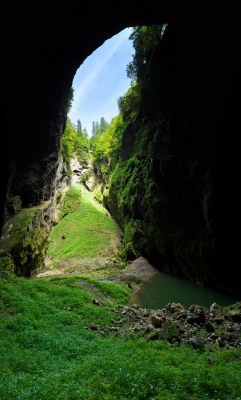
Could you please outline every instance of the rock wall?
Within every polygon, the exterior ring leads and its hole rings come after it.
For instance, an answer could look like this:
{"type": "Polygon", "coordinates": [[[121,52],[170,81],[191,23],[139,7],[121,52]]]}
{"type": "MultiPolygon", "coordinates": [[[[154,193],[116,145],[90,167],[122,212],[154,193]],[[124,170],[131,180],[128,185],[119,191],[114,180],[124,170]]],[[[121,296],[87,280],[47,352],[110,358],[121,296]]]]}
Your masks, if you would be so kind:
{"type": "MultiPolygon", "coordinates": [[[[0,244],[0,268],[8,269],[20,276],[29,276],[43,267],[46,254],[48,247],[48,240],[51,227],[58,222],[59,217],[58,210],[58,206],[62,198],[61,193],[67,184],[66,172],[66,168],[61,158],[58,162],[57,169],[53,178],[49,183],[51,183],[51,196],[49,200],[40,202],[36,205],[22,207],[22,197],[17,195],[8,198],[8,208],[5,209],[5,222],[2,230],[2,234],[0,244]]],[[[39,176],[36,173],[36,178],[39,176]]]]}
{"type": "Polygon", "coordinates": [[[232,29],[220,46],[218,39],[222,23],[217,30],[211,25],[199,31],[193,27],[193,34],[187,34],[186,27],[168,27],[152,59],[144,83],[139,114],[133,126],[129,126],[123,136],[122,160],[117,167],[111,180],[109,195],[105,200],[107,206],[123,228],[126,253],[127,257],[134,258],[143,255],[154,265],[164,271],[178,275],[204,285],[214,287],[230,293],[241,294],[238,282],[239,270],[234,258],[238,247],[234,247],[235,235],[228,216],[237,214],[235,189],[230,183],[237,179],[235,148],[230,154],[235,134],[235,124],[240,127],[235,110],[237,106],[237,97],[231,91],[228,104],[223,92],[224,88],[232,87],[237,91],[239,80],[239,55],[230,51],[232,44],[232,29]],[[228,59],[223,59],[223,53],[233,57],[228,59]],[[236,75],[232,74],[236,64],[236,75]],[[231,110],[230,103],[235,107],[231,110]]]}

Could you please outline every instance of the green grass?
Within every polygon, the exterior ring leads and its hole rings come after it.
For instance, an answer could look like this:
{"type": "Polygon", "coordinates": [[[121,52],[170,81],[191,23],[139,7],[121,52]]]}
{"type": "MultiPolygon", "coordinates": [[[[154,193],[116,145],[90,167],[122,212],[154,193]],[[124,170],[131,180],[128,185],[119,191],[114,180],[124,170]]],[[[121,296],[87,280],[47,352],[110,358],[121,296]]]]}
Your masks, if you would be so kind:
{"type": "Polygon", "coordinates": [[[75,212],[78,207],[79,207],[81,200],[81,193],[80,188],[75,186],[71,186],[67,191],[65,194],[63,203],[62,208],[62,217],[63,217],[71,213],[75,212]]]}
{"type": "Polygon", "coordinates": [[[109,246],[112,239],[118,237],[118,228],[115,222],[107,213],[104,207],[97,202],[93,197],[93,194],[89,192],[83,187],[81,187],[81,202],[79,207],[69,214],[64,217],[52,230],[50,236],[49,255],[53,260],[57,260],[75,257],[79,257],[94,258],[102,255],[106,255],[109,246]]]}
{"type": "Polygon", "coordinates": [[[102,335],[99,331],[93,332],[86,328],[94,323],[102,327],[111,326],[115,317],[113,309],[118,303],[125,303],[128,299],[127,289],[112,283],[88,281],[108,296],[105,307],[96,306],[92,302],[94,294],[81,284],[80,277],[58,278],[47,280],[28,280],[11,276],[3,273],[0,280],[0,400],[7,400],[76,400],[110,400],[123,399],[142,400],[146,399],[155,400],[187,399],[204,400],[240,400],[241,386],[241,350],[221,350],[214,352],[198,352],[188,347],[179,347],[169,346],[160,341],[150,342],[137,336],[127,339],[110,334],[102,335]]]}

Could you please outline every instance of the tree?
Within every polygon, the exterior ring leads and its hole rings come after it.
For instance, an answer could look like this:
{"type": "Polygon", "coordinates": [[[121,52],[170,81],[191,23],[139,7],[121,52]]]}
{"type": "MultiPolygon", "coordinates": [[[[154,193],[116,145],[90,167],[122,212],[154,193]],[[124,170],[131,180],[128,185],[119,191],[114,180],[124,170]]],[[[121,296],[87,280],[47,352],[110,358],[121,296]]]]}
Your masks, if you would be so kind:
{"type": "Polygon", "coordinates": [[[140,26],[134,27],[132,32],[129,38],[133,41],[133,45],[135,52],[133,59],[127,66],[127,76],[134,82],[137,80],[143,80],[145,75],[147,66],[156,47],[162,36],[163,32],[163,27],[165,25],[140,26]]]}
{"type": "Polygon", "coordinates": [[[86,128],[84,128],[83,131],[83,133],[86,139],[87,138],[88,140],[88,133],[86,128]]]}
{"type": "Polygon", "coordinates": [[[105,117],[101,117],[100,122],[100,132],[101,134],[105,132],[108,128],[109,127],[109,123],[103,118],[105,117]]]}
{"type": "Polygon", "coordinates": [[[133,55],[133,59],[127,66],[127,76],[132,80],[131,86],[126,93],[117,100],[119,109],[124,121],[127,123],[133,123],[138,113],[140,105],[140,99],[143,83],[149,63],[156,48],[156,47],[160,41],[165,29],[166,24],[161,25],[143,26],[134,27],[132,32],[129,38],[133,41],[133,46],[135,50],[135,54],[133,55]]]}
{"type": "Polygon", "coordinates": [[[92,124],[92,136],[94,136],[98,134],[100,130],[100,127],[99,122],[97,122],[93,121],[92,124]]]}
{"type": "Polygon", "coordinates": [[[80,133],[82,132],[82,125],[80,120],[78,118],[77,123],[77,132],[80,133]]]}
{"type": "Polygon", "coordinates": [[[72,104],[74,96],[74,91],[73,87],[71,87],[67,95],[67,96],[64,101],[63,107],[63,111],[66,115],[66,117],[69,112],[72,106],[72,104]]]}
{"type": "Polygon", "coordinates": [[[69,119],[67,119],[66,127],[61,139],[61,153],[66,164],[70,174],[70,159],[73,157],[77,157],[80,163],[86,165],[88,162],[89,143],[88,139],[84,136],[83,132],[78,132],[74,127],[69,119]]]}
{"type": "Polygon", "coordinates": [[[128,90],[123,96],[119,97],[117,101],[120,113],[121,113],[124,121],[128,123],[133,122],[138,112],[139,106],[139,100],[140,96],[139,91],[139,87],[136,83],[132,83],[130,88],[128,90]]]}
{"type": "MultiPolygon", "coordinates": [[[[126,125],[123,120],[121,114],[112,119],[111,124],[107,123],[107,129],[102,133],[99,132],[98,134],[91,138],[91,144],[93,159],[93,163],[95,170],[104,183],[107,183],[110,175],[119,158],[119,152],[121,144],[122,136],[126,125]]],[[[102,127],[104,125],[102,119],[102,127]]]]}
{"type": "Polygon", "coordinates": [[[95,136],[103,133],[108,129],[109,125],[109,124],[105,119],[104,117],[101,117],[100,122],[96,121],[97,122],[93,121],[92,124],[92,136],[95,136]]]}

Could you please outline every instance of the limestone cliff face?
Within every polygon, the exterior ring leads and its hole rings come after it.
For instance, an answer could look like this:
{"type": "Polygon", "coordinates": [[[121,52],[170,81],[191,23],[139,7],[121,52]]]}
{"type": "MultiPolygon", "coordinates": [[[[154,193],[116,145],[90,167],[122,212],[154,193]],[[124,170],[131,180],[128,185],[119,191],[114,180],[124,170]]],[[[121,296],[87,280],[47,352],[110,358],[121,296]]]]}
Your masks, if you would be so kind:
{"type": "MultiPolygon", "coordinates": [[[[61,191],[67,186],[66,168],[62,160],[61,158],[48,169],[52,170],[53,177],[48,176],[49,180],[42,188],[45,192],[49,200],[43,201],[38,200],[37,205],[33,204],[23,207],[23,199],[20,195],[16,195],[8,193],[8,199],[5,211],[5,222],[2,230],[2,234],[0,242],[0,262],[7,257],[10,262],[8,262],[9,266],[17,275],[28,276],[35,272],[43,267],[46,253],[48,246],[48,239],[51,227],[58,222],[59,217],[58,212],[58,204],[61,200],[61,191]],[[51,192],[47,191],[51,186],[51,192]]],[[[39,177],[42,177],[40,170],[33,175],[35,183],[39,177]]]]}

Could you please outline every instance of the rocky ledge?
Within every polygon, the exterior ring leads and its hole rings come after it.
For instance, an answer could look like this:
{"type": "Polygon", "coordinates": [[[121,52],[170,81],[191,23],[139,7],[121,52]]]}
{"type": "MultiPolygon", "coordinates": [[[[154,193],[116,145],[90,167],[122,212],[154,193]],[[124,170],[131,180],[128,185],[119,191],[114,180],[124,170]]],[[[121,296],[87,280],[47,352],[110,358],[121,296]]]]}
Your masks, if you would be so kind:
{"type": "MultiPolygon", "coordinates": [[[[118,306],[115,310],[117,318],[112,321],[113,325],[107,328],[108,332],[111,331],[116,334],[127,337],[134,333],[139,334],[149,340],[164,340],[171,344],[186,344],[196,349],[202,350],[207,346],[217,348],[241,348],[241,301],[231,306],[223,308],[214,302],[209,309],[198,305],[192,305],[186,310],[183,305],[176,303],[169,303],[163,309],[154,310],[142,308],[136,305],[128,306],[118,306]]],[[[88,328],[105,333],[106,327],[104,330],[93,324],[88,328]]],[[[97,307],[105,305],[100,302],[96,302],[97,307]]]]}

